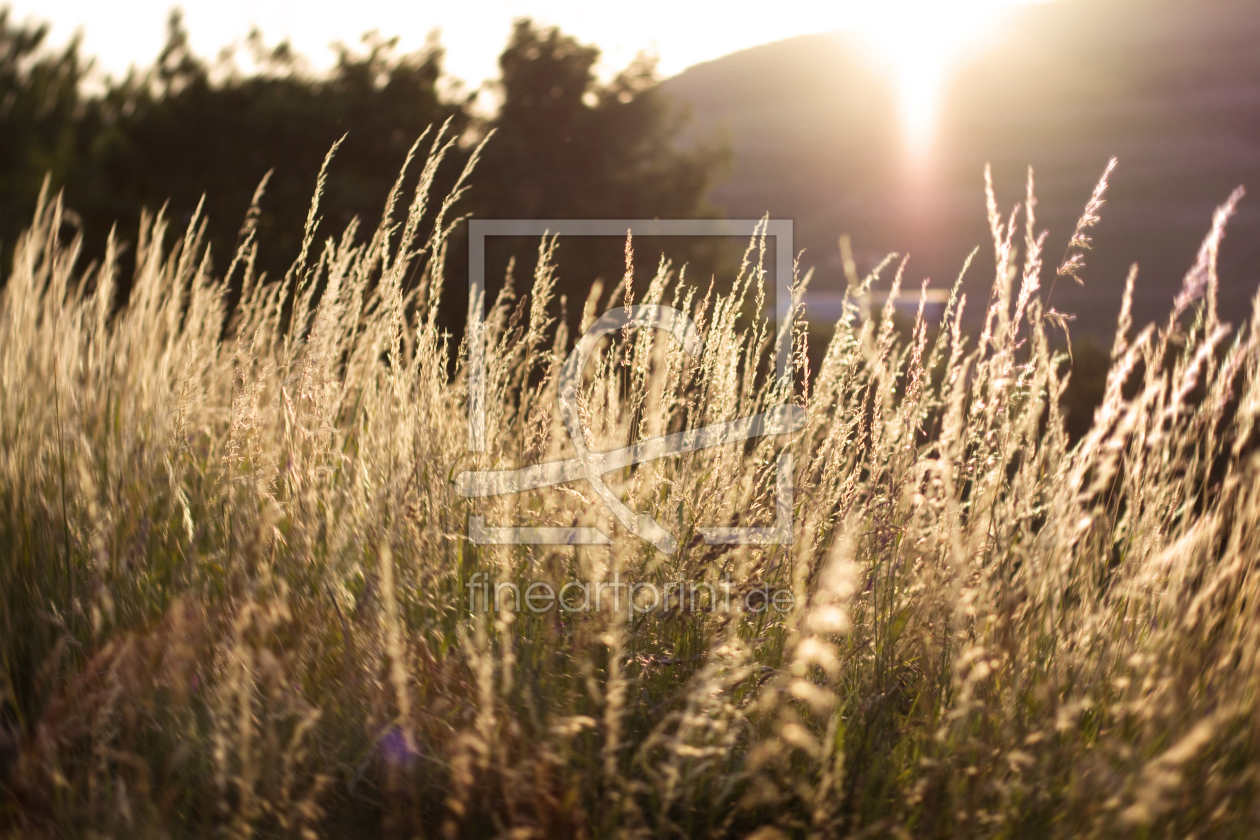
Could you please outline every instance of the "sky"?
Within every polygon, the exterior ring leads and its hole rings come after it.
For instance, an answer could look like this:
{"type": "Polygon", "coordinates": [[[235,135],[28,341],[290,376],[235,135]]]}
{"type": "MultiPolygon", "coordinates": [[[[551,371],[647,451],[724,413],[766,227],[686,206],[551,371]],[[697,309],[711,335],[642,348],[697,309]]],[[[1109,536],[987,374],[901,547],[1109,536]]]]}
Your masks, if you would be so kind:
{"type": "MultiPolygon", "coordinates": [[[[800,34],[850,29],[897,80],[908,135],[929,135],[942,75],[976,41],[993,35],[1012,8],[1031,0],[860,0],[697,3],[668,0],[638,0],[633,6],[573,0],[447,0],[443,2],[376,0],[182,0],[186,23],[195,52],[212,59],[225,46],[240,41],[257,25],[270,45],[286,39],[318,69],[332,64],[332,42],[355,44],[367,30],[400,37],[403,50],[422,48],[430,31],[439,29],[447,71],[474,89],[496,75],[496,60],[507,39],[514,19],[527,16],[542,24],[555,24],[584,42],[597,44],[605,55],[598,71],[607,79],[641,51],[657,56],[663,77],[738,50],[800,34]]],[[[130,65],[149,66],[161,49],[170,0],[124,0],[114,4],[95,0],[9,0],[16,18],[52,22],[52,43],[61,44],[82,30],[85,55],[97,57],[100,72],[122,76],[130,65]]]]}

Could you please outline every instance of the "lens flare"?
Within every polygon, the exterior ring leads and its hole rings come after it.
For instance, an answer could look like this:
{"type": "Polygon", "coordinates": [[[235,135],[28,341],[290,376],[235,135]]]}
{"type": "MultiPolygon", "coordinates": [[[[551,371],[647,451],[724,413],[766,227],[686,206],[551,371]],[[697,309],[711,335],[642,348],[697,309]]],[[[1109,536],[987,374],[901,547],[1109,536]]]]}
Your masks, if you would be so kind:
{"type": "Polygon", "coordinates": [[[968,52],[994,36],[1006,11],[1012,6],[1010,0],[961,0],[953,3],[937,0],[902,0],[898,2],[871,4],[857,14],[851,29],[892,75],[899,99],[898,105],[904,138],[908,150],[916,159],[924,156],[932,145],[942,98],[949,75],[968,52]]]}

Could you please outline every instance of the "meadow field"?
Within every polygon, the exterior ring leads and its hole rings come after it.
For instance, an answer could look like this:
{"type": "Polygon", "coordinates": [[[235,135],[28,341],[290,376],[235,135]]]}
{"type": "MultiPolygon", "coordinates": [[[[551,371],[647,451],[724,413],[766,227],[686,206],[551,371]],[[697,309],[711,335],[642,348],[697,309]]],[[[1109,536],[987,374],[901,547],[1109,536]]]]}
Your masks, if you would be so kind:
{"type": "Polygon", "coordinates": [[[1129,276],[1103,401],[1083,438],[1069,439],[1059,401],[1072,370],[1050,288],[1079,278],[1107,185],[1080,197],[1084,211],[1067,255],[1043,255],[1030,176],[1026,203],[988,209],[992,233],[967,270],[994,276],[987,300],[954,293],[941,323],[861,317],[857,301],[876,279],[917,290],[896,257],[865,278],[849,265],[850,309],[819,354],[799,306],[786,326],[796,376],[776,378],[763,240],[752,240],[741,273],[710,287],[666,264],[647,287],[594,285],[586,301],[559,298],[549,239],[534,271],[488,301],[484,339],[485,451],[468,451],[469,343],[440,329],[444,288],[467,281],[443,269],[459,197],[429,194],[452,140],[436,130],[417,143],[418,190],[382,196],[383,216],[338,231],[321,227],[318,188],[300,257],[283,279],[257,276],[261,239],[249,214],[235,256],[207,255],[204,217],[178,232],[160,213],[87,255],[49,190],[4,271],[0,323],[0,829],[10,837],[1115,837],[1249,837],[1260,823],[1259,625],[1260,471],[1254,424],[1260,409],[1260,319],[1217,309],[1217,252],[1241,192],[1225,200],[1163,323],[1133,325],[1128,313],[1142,277],[1129,276]],[[555,389],[574,339],[562,313],[582,311],[581,332],[607,309],[637,305],[678,309],[699,332],[691,354],[663,330],[620,330],[597,344],[575,401],[585,446],[596,452],[787,407],[803,419],[798,430],[624,467],[603,476],[629,510],[653,517],[677,542],[668,553],[626,531],[587,481],[482,499],[458,493],[459,475],[573,457],[555,389]],[[611,545],[482,545],[467,538],[475,515],[491,525],[602,528],[611,545]],[[702,528],[772,526],[780,518],[780,464],[790,466],[790,543],[708,544],[702,528]],[[594,584],[594,604],[539,610],[515,593],[577,581],[594,584]],[[672,604],[624,603],[610,581],[684,587],[672,604]],[[986,312],[979,335],[962,327],[968,312],[986,312]],[[115,291],[134,257],[125,302],[115,291]]]}

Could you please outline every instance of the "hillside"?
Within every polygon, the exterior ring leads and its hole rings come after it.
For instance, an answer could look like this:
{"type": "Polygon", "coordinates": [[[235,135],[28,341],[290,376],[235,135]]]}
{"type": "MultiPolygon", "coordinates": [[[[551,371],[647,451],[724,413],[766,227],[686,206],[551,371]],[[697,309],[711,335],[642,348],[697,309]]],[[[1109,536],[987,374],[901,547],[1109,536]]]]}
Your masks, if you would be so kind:
{"type": "MultiPolygon", "coordinates": [[[[1061,255],[1075,220],[1110,155],[1120,158],[1082,288],[1056,288],[1054,305],[1078,316],[1078,330],[1109,333],[1128,266],[1136,260],[1141,268],[1136,306],[1139,324],[1164,312],[1211,221],[1211,212],[1235,186],[1260,184],[1260,61],[1253,46],[1260,34],[1260,7],[1235,0],[1186,3],[1111,0],[1104,2],[1060,2],[1029,8],[1011,22],[1005,38],[969,57],[948,84],[935,145],[921,172],[906,164],[890,89],[879,72],[839,35],[812,35],[761,46],[690,68],[663,86],[692,109],[697,132],[725,131],[735,154],[729,178],[714,190],[713,199],[729,215],[793,217],[806,264],[816,267],[818,292],[841,288],[837,234],[851,233],[861,263],[870,264],[887,251],[911,252],[910,282],[931,275],[936,286],[950,283],[971,246],[988,253],[981,172],[991,161],[1002,205],[1022,199],[1027,165],[1036,170],[1039,224],[1052,230],[1046,253],[1051,261],[1061,255]]],[[[1222,251],[1222,304],[1227,313],[1247,307],[1260,275],[1260,215],[1246,199],[1222,251]]],[[[977,271],[968,287],[982,294],[987,272],[977,271]]]]}

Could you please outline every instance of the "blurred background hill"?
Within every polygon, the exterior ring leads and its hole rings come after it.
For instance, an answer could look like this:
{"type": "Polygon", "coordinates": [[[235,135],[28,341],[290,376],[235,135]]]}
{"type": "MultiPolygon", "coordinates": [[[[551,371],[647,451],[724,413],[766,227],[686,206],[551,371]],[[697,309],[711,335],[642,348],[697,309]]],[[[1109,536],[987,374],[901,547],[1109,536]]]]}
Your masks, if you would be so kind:
{"type": "MultiPolygon", "coordinates": [[[[1111,334],[1129,264],[1140,263],[1135,312],[1138,323],[1162,318],[1211,221],[1212,212],[1237,185],[1260,186],[1260,4],[1235,0],[1064,0],[1020,9],[1002,37],[972,51],[947,81],[935,136],[919,160],[906,152],[888,83],[856,42],[837,35],[809,35],[757,47],[690,68],[661,86],[693,109],[697,133],[724,129],[733,151],[732,176],[712,190],[712,202],[732,216],[760,215],[793,218],[805,263],[818,269],[813,288],[824,312],[828,293],[843,289],[837,234],[851,233],[861,269],[892,251],[912,254],[907,277],[915,286],[927,275],[938,288],[950,285],[972,246],[982,247],[968,284],[975,317],[990,279],[991,249],[984,212],[983,167],[991,161],[999,202],[1006,210],[1023,198],[1027,166],[1035,168],[1039,226],[1051,229],[1046,251],[1048,262],[1062,255],[1076,220],[1111,155],[1119,158],[1081,288],[1061,281],[1054,291],[1054,307],[1077,315],[1074,333],[1111,334]]],[[[1222,254],[1222,306],[1236,324],[1244,318],[1260,277],[1260,213],[1247,198],[1228,234],[1222,254]]]]}

